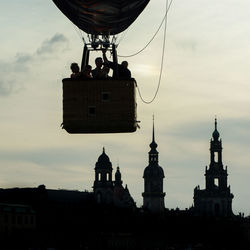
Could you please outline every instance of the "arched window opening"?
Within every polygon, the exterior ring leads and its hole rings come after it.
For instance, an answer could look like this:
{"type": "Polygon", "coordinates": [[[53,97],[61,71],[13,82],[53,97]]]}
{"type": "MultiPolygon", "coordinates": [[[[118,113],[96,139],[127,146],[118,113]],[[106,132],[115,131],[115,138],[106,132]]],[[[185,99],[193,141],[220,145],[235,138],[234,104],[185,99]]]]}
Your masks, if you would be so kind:
{"type": "Polygon", "coordinates": [[[214,160],[217,164],[218,162],[218,152],[215,152],[214,155],[214,160]]]}
{"type": "Polygon", "coordinates": [[[214,184],[217,188],[219,185],[219,179],[218,178],[214,178],[214,184]]]}

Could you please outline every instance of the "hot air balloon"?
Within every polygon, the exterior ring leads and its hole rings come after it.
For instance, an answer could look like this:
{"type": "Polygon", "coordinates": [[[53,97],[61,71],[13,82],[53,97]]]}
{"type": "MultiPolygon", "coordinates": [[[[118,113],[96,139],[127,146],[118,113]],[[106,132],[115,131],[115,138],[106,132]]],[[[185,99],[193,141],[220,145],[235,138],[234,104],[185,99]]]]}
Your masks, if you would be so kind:
{"type": "Polygon", "coordinates": [[[135,92],[136,83],[134,78],[125,80],[119,78],[118,64],[116,47],[113,37],[127,29],[136,19],[148,4],[149,0],[52,0],[55,4],[65,16],[71,20],[78,28],[87,33],[90,39],[88,43],[85,42],[83,52],[81,67],[82,71],[89,61],[90,51],[107,50],[111,52],[113,61],[113,78],[108,80],[100,79],[92,79],[84,80],[68,78],[63,80],[63,120],[62,127],[69,133],[111,133],[132,132],[136,131],[138,124],[136,110],[137,106],[135,92]]]}

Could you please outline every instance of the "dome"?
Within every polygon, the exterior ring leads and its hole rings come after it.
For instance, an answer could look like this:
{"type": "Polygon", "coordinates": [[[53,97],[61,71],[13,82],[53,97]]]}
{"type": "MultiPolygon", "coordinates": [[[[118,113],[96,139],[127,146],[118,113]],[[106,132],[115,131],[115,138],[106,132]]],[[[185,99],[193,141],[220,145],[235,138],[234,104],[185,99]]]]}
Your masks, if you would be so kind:
{"type": "Polygon", "coordinates": [[[109,157],[106,155],[105,150],[103,147],[103,151],[102,153],[98,158],[98,160],[96,164],[96,168],[109,168],[111,167],[111,163],[109,157]]]}
{"type": "Polygon", "coordinates": [[[104,150],[103,153],[99,156],[98,161],[99,163],[103,163],[110,162],[110,160],[108,156],[106,154],[104,150]]]}
{"type": "Polygon", "coordinates": [[[150,165],[146,167],[144,171],[143,178],[152,177],[159,177],[164,178],[164,172],[162,168],[163,167],[158,166],[154,166],[150,165]]]}

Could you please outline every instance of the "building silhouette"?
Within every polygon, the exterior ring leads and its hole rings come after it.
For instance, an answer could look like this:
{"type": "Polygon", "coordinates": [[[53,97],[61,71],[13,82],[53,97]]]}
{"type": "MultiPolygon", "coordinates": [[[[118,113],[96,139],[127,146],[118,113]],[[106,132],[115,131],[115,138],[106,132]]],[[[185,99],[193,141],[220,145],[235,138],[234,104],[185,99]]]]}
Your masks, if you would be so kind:
{"type": "Polygon", "coordinates": [[[163,212],[165,207],[164,202],[165,193],[163,191],[163,183],[164,173],[163,168],[159,166],[158,161],[158,157],[157,144],[155,141],[154,126],[154,122],[153,124],[152,141],[150,145],[151,150],[149,152],[149,165],[145,168],[143,176],[144,180],[144,192],[142,193],[143,199],[143,208],[155,213],[162,212],[163,212]]]}
{"type": "Polygon", "coordinates": [[[112,164],[109,159],[105,152],[105,151],[104,147],[102,153],[99,157],[95,165],[95,178],[93,187],[94,193],[94,195],[98,203],[105,203],[109,204],[112,203],[113,197],[113,190],[112,171],[113,171],[112,164]]]}
{"type": "Polygon", "coordinates": [[[0,203],[0,235],[6,233],[4,234],[9,234],[14,231],[19,230],[34,230],[36,227],[36,216],[35,212],[31,206],[26,205],[22,205],[10,204],[0,203]]]}
{"type": "Polygon", "coordinates": [[[137,208],[126,186],[124,188],[119,165],[112,179],[113,170],[112,164],[104,148],[95,165],[95,176],[93,188],[93,192],[61,189],[57,190],[46,188],[44,184],[34,188],[18,188],[0,189],[0,249],[53,249],[57,250],[72,249],[80,250],[84,249],[95,250],[148,250],[157,249],[161,250],[172,249],[250,249],[250,217],[238,216],[233,215],[231,206],[233,196],[230,192],[230,187],[227,186],[227,169],[224,169],[222,162],[222,145],[217,127],[217,123],[215,119],[215,129],[212,136],[210,149],[211,155],[211,162],[205,173],[207,187],[203,190],[196,186],[194,193],[195,206],[186,210],[164,208],[164,199],[163,184],[164,172],[158,163],[157,145],[155,141],[154,124],[149,154],[149,163],[144,172],[144,186],[143,200],[144,208],[137,208]]]}
{"type": "Polygon", "coordinates": [[[120,167],[117,168],[115,175],[115,181],[112,180],[112,170],[113,172],[112,164],[108,156],[105,152],[105,148],[99,157],[95,165],[95,178],[93,187],[94,195],[95,200],[100,204],[107,204],[114,205],[120,207],[135,207],[135,203],[128,190],[127,186],[126,184],[125,189],[122,184],[123,183],[121,178],[120,167]]]}
{"type": "Polygon", "coordinates": [[[222,159],[222,140],[220,139],[220,135],[217,129],[217,119],[215,119],[215,129],[212,135],[212,138],[210,142],[210,162],[209,167],[206,166],[205,176],[206,188],[202,191],[199,186],[195,187],[194,192],[194,207],[195,213],[199,215],[220,216],[232,216],[232,200],[234,196],[230,191],[230,186],[228,186],[227,181],[228,174],[227,171],[227,165],[224,170],[222,159]]]}

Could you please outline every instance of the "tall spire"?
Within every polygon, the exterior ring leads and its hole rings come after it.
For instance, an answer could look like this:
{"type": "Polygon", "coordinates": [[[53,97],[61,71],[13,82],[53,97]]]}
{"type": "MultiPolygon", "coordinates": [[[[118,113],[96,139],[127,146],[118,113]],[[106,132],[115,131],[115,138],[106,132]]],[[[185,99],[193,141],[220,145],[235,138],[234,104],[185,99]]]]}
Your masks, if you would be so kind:
{"type": "Polygon", "coordinates": [[[157,144],[155,141],[154,123],[154,115],[153,118],[153,122],[152,137],[152,142],[150,143],[150,147],[151,149],[149,153],[149,163],[158,163],[158,151],[156,149],[158,145],[157,144]]]}
{"type": "Polygon", "coordinates": [[[158,145],[157,144],[155,141],[155,137],[154,126],[154,114],[153,116],[153,122],[152,137],[152,141],[150,145],[151,151],[149,152],[153,151],[151,152],[155,151],[154,152],[156,151],[157,153],[156,149],[158,145]]]}
{"type": "Polygon", "coordinates": [[[149,163],[147,167],[145,169],[143,174],[144,182],[144,193],[142,194],[143,198],[143,204],[144,208],[148,209],[149,211],[158,213],[164,211],[164,198],[165,194],[163,191],[163,183],[164,173],[163,169],[159,166],[158,161],[158,157],[159,153],[156,149],[158,145],[155,141],[154,121],[154,117],[153,115],[152,141],[150,144],[150,148],[151,148],[148,154],[149,156],[149,163]]]}

